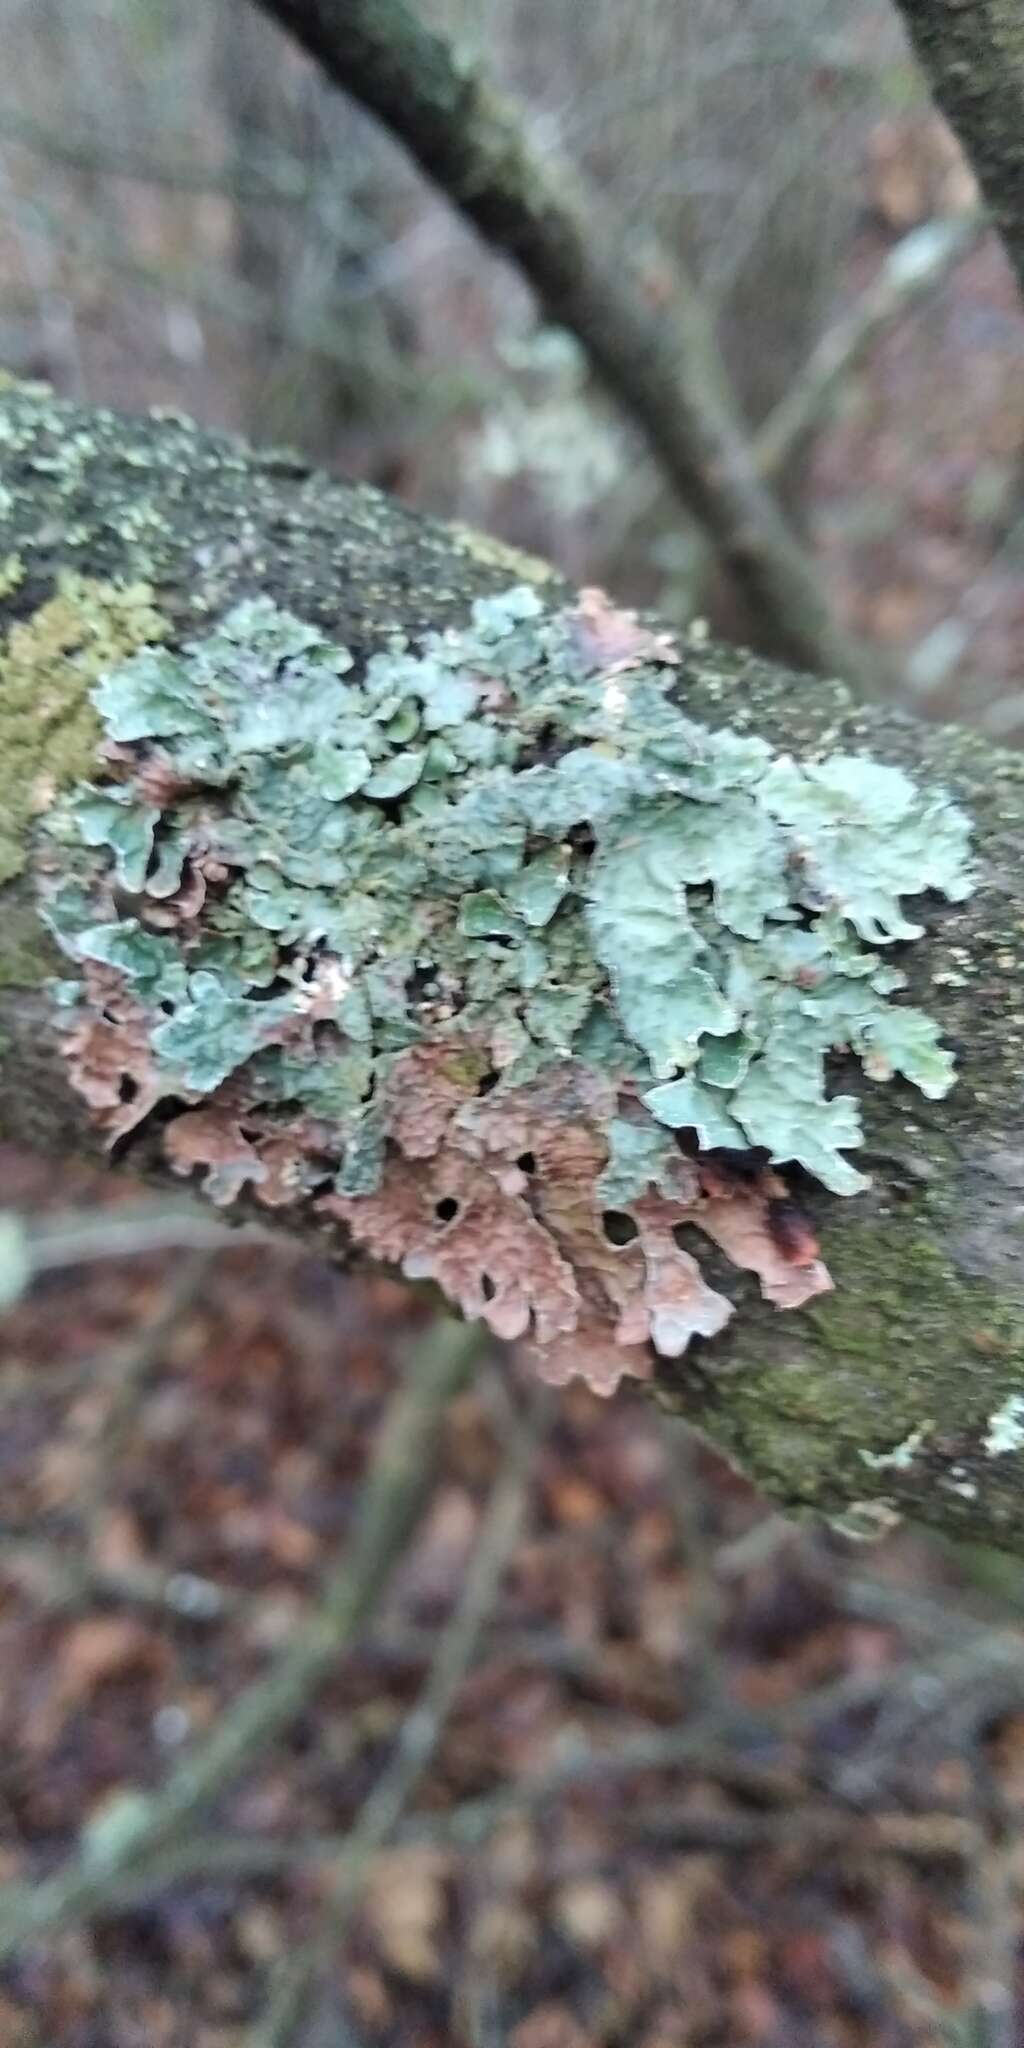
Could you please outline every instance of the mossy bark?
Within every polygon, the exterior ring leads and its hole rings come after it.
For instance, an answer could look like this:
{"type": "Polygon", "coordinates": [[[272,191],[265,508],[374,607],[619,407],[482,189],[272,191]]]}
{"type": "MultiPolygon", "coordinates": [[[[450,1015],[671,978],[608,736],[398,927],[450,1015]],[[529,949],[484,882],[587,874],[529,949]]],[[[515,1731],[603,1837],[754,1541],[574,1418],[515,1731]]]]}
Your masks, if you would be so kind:
{"type": "MultiPolygon", "coordinates": [[[[928,908],[929,939],[909,950],[910,991],[938,1020],[958,1059],[958,1085],[946,1103],[929,1107],[909,1088],[864,1084],[858,1068],[836,1079],[863,1095],[872,1193],[847,1201],[809,1192],[837,1291],[798,1313],[778,1315],[728,1266],[713,1276],[739,1307],[726,1335],[659,1369],[661,1396],[693,1417],[781,1503],[881,1523],[893,1507],[986,1541],[1024,1550],[1024,1141],[1024,761],[961,731],[923,727],[892,709],[862,706],[848,692],[716,645],[688,649],[680,671],[679,698],[696,719],[755,732],[790,752],[861,751],[908,766],[918,781],[945,785],[973,816],[980,886],[965,905],[928,908]]],[[[378,494],[311,473],[289,453],[254,453],[168,414],[130,421],[61,404],[44,391],[12,387],[0,392],[0,557],[20,560],[0,603],[3,629],[36,621],[70,571],[84,605],[101,589],[130,586],[171,640],[195,633],[238,598],[263,593],[360,651],[397,627],[410,634],[464,618],[472,599],[544,568],[482,537],[418,518],[378,494]]],[[[36,915],[34,869],[40,854],[27,825],[23,869],[0,889],[0,1135],[68,1150],[92,1145],[86,1113],[68,1086],[51,1022],[45,979],[60,968],[36,915]]],[[[40,735],[61,730],[60,669],[50,651],[37,707],[40,735]]],[[[52,784],[89,766],[90,734],[70,746],[42,745],[52,784]]],[[[68,656],[68,729],[81,715],[81,678],[68,656]]],[[[0,758],[12,713],[0,651],[0,758]]],[[[153,1167],[144,1134],[127,1148],[133,1166],[153,1167]]],[[[25,697],[18,688],[19,746],[27,746],[25,697]]],[[[557,603],[567,594],[554,576],[537,586],[557,603]]]]}

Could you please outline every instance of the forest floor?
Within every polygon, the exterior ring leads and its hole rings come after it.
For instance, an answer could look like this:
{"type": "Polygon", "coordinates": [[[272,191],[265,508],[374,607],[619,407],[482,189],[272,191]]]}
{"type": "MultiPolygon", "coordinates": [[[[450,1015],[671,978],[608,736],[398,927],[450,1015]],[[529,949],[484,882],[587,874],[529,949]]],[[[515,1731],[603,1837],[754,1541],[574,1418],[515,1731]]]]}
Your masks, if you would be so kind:
{"type": "MultiPolygon", "coordinates": [[[[910,1532],[868,1548],[816,1530],[787,1529],[720,1459],[680,1437],[639,1392],[602,1403],[580,1386],[557,1396],[527,1467],[521,1527],[470,1666],[419,1787],[369,1867],[345,1935],[333,1945],[303,2045],[334,2048],[1009,2048],[1022,2038],[1018,1890],[1024,1867],[1024,1630],[967,1561],[910,1532]]],[[[118,1792],[153,1786],[285,1644],[344,1542],[376,1424],[426,1312],[397,1282],[341,1277],[303,1253],[249,1245],[93,1260],[42,1276],[0,1325],[0,1874],[42,1879],[118,1792]]],[[[348,1833],[401,1738],[470,1565],[526,1394],[513,1358],[494,1356],[450,1407],[435,1486],[418,1532],[372,1621],[292,1728],[213,1810],[214,1838],[290,1844],[282,1868],[249,1875],[200,1870],[21,1950],[0,1979],[0,2048],[244,2048],[278,1964],[309,1937],[329,1882],[331,1844],[348,1833]]],[[[134,1189],[0,1152],[3,1202],[29,1215],[106,1204],[112,1254],[134,1189]]]]}

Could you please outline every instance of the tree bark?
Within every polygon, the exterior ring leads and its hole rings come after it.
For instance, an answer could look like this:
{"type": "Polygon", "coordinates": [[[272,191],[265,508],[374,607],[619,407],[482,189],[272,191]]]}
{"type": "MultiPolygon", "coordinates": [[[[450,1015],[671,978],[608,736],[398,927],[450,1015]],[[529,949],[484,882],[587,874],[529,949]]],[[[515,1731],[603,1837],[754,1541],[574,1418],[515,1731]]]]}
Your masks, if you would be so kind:
{"type": "Polygon", "coordinates": [[[1024,286],[1024,18],[1018,0],[936,0],[896,0],[913,47],[935,99],[956,134],[975,173],[1023,290],[1024,286]]]}
{"type": "MultiPolygon", "coordinates": [[[[948,1529],[1024,1551],[1024,1125],[1020,1081],[1024,1011],[1024,762],[961,730],[928,728],[887,707],[863,707],[848,692],[718,645],[685,648],[677,697],[696,720],[754,731],[788,752],[867,751],[951,792],[973,817],[980,885],[966,904],[928,907],[929,937],[909,949],[910,994],[935,1016],[958,1061],[957,1087],[940,1107],[899,1084],[873,1088],[855,1068],[840,1083],[863,1094],[871,1193],[853,1198],[811,1197],[836,1292],[795,1313],[777,1314],[731,1269],[713,1275],[739,1306],[727,1332],[658,1371],[658,1388],[784,1504],[884,1522],[893,1506],[948,1529]]],[[[420,518],[374,492],[313,473],[289,453],[253,453],[166,413],[132,421],[59,403],[40,387],[0,389],[0,592],[0,760],[23,762],[23,778],[89,771],[93,741],[77,763],[59,693],[77,658],[50,625],[40,639],[38,688],[24,687],[34,634],[62,575],[149,586],[175,638],[203,632],[237,599],[263,593],[361,653],[398,628],[411,635],[465,618],[471,599],[535,575],[539,594],[560,606],[570,594],[538,564],[480,536],[420,518]]],[[[26,812],[20,871],[0,891],[0,1136],[68,1152],[98,1148],[59,1052],[46,977],[67,972],[37,916],[35,877],[42,851],[26,812]]],[[[133,1168],[163,1173],[145,1126],[123,1149],[133,1168]]],[[[17,817],[18,785],[10,781],[8,812],[17,817]]]]}

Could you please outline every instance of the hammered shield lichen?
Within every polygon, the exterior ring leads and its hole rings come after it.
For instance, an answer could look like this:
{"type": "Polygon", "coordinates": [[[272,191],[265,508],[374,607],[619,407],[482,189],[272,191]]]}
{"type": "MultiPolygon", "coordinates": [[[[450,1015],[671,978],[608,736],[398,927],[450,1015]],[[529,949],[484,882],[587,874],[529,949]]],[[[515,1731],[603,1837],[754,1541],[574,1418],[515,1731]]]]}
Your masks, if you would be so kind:
{"type": "MultiPolygon", "coordinates": [[[[968,893],[967,819],[939,793],[921,794],[901,771],[852,754],[800,764],[753,738],[693,724],[673,700],[674,649],[590,592],[575,610],[547,612],[533,589],[518,587],[475,604],[469,624],[410,646],[397,637],[360,664],[311,626],[257,597],[179,651],[150,647],[107,673],[92,693],[107,737],[97,778],[50,820],[67,849],[46,915],[84,978],[64,994],[73,1033],[113,986],[132,1003],[133,1078],[107,1120],[116,1136],[132,1128],[135,1100],[193,1116],[188,1145],[169,1123],[168,1148],[179,1167],[207,1163],[214,1195],[250,1179],[264,1199],[317,1201],[414,1272],[438,1272],[451,1293],[507,1331],[530,1329],[550,1349],[605,1320],[609,1341],[678,1351],[729,1313],[672,1236],[672,1219],[699,1222],[709,1202],[744,1201],[763,1240],[780,1185],[768,1166],[795,1161],[838,1194],[866,1185],[845,1154],[861,1141],[857,1100],[827,1093],[828,1052],[852,1047],[875,1080],[900,1073],[932,1097],[949,1088],[953,1064],[925,1013],[893,1000],[903,977],[874,950],[919,934],[901,899],[934,888],[955,899],[968,893]],[[573,1114],[591,1134],[572,1220],[541,1186],[536,1147],[573,1114]],[[418,1089],[431,1147],[401,1136],[402,1089],[418,1089]],[[628,1211],[634,1229],[619,1246],[600,1230],[601,1208],[628,1211]],[[547,1274],[539,1292],[510,1278],[518,1258],[547,1274]],[[729,1187],[706,1153],[740,1155],[729,1187]],[[487,1233],[505,1277],[479,1265],[487,1233]],[[419,1159],[419,1185],[398,1184],[399,1169],[419,1159]],[[457,1245],[477,1271],[461,1285],[457,1245]],[[149,1065],[139,1086],[140,1017],[149,1065]],[[525,1131],[518,1165],[505,1135],[525,1131]]],[[[806,1289],[781,1286],[764,1246],[744,1257],[786,1303],[827,1283],[805,1246],[806,1289]]],[[[719,1241],[753,1242],[723,1219],[719,1241]]]]}

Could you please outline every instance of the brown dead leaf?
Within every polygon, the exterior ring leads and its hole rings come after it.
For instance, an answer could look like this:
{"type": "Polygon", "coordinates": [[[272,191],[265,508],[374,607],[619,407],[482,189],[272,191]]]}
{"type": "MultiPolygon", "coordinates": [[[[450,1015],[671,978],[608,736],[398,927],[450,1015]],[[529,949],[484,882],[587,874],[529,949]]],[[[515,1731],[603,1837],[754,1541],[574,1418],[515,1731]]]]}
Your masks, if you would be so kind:
{"type": "Polygon", "coordinates": [[[868,190],[871,203],[887,226],[900,234],[938,214],[956,214],[972,210],[978,203],[978,187],[957,140],[945,121],[932,112],[913,112],[883,119],[876,124],[869,142],[868,190]]]}
{"type": "Polygon", "coordinates": [[[428,1984],[440,1980],[443,1967],[441,1940],[447,1915],[446,1886],[452,1863],[448,1853],[424,1844],[386,1852],[375,1860],[367,1883],[365,1916],[383,1960],[393,1969],[416,1983],[428,1984]]]}
{"type": "Polygon", "coordinates": [[[65,1707],[87,1700],[102,1684],[133,1671],[158,1673],[166,1668],[168,1652],[157,1636],[136,1619],[126,1616],[93,1616],[73,1624],[63,1635],[57,1669],[57,1689],[65,1707]]]}
{"type": "Polygon", "coordinates": [[[104,1684],[131,1676],[161,1677],[168,1667],[169,1648],[136,1617],[109,1615],[88,1617],[73,1623],[62,1635],[50,1685],[38,1704],[22,1739],[35,1754],[44,1754],[54,1746],[68,1713],[88,1703],[104,1684]]]}
{"type": "Polygon", "coordinates": [[[611,1940],[619,1928],[622,1917],[622,1903],[613,1886],[596,1878],[580,1878],[565,1882],[556,1889],[553,1903],[555,1920],[570,1941],[585,1949],[599,1949],[611,1940]]]}
{"type": "Polygon", "coordinates": [[[36,2028],[35,2020],[5,1997],[0,1997],[0,2048],[36,2048],[40,2038],[36,2028]]]}

